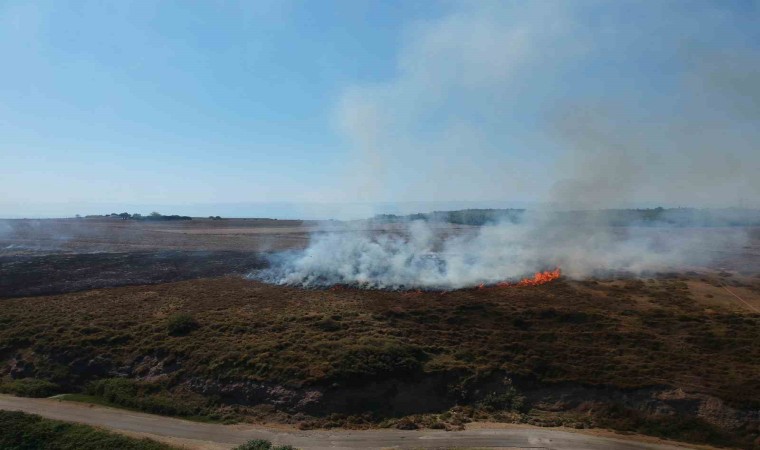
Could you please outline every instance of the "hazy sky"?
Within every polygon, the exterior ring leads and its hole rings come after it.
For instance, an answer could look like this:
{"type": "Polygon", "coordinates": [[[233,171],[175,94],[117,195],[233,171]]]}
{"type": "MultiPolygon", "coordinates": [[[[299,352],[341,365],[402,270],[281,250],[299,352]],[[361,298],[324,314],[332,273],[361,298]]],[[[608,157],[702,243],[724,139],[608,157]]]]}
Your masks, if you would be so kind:
{"type": "Polygon", "coordinates": [[[756,202],[760,195],[760,3],[751,1],[614,1],[320,1],[0,1],[0,216],[57,213],[74,204],[172,205],[247,202],[516,201],[577,202],[602,206],[641,202],[703,206],[756,202]]]}

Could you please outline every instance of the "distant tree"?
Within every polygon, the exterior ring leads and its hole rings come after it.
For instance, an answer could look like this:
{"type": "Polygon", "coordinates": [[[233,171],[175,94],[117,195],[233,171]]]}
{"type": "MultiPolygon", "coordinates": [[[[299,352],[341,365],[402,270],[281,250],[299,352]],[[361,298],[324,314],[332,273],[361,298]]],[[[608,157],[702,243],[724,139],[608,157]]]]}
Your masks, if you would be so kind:
{"type": "Polygon", "coordinates": [[[132,218],[138,220],[142,219],[142,215],[139,213],[134,213],[133,215],[132,213],[132,218]]]}
{"type": "Polygon", "coordinates": [[[166,221],[187,220],[192,220],[192,218],[188,216],[170,215],[163,215],[157,212],[153,212],[147,216],[142,216],[138,217],[142,220],[153,221],[166,221]]]}
{"type": "Polygon", "coordinates": [[[127,220],[127,219],[131,218],[131,214],[128,213],[128,212],[124,212],[117,215],[123,219],[123,220],[127,220]]]}
{"type": "Polygon", "coordinates": [[[78,219],[82,217],[80,214],[77,214],[74,216],[78,219]]]}

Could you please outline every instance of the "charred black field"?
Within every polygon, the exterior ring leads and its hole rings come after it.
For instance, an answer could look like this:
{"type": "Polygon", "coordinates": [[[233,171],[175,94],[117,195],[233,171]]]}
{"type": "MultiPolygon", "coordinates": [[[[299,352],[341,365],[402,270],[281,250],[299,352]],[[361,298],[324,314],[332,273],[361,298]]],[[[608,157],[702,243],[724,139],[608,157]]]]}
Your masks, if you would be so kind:
{"type": "Polygon", "coordinates": [[[161,283],[198,278],[237,274],[244,275],[267,264],[260,254],[229,251],[190,251],[162,250],[153,252],[144,251],[115,253],[105,252],[78,254],[65,253],[0,256],[0,264],[3,268],[0,278],[0,297],[12,297],[54,294],[117,286],[161,283]]]}
{"type": "MultiPolygon", "coordinates": [[[[266,266],[265,250],[304,247],[310,224],[297,223],[196,221],[192,224],[133,224],[102,220],[85,229],[46,222],[33,228],[14,222],[24,233],[3,234],[0,248],[0,389],[21,395],[57,395],[167,414],[221,421],[283,422],[304,428],[337,427],[459,428],[472,421],[524,422],[546,426],[601,427],[702,443],[751,448],[758,436],[760,349],[760,233],[749,228],[750,239],[740,247],[723,249],[712,266],[687,268],[634,277],[626,274],[577,280],[564,277],[542,285],[430,292],[341,289],[309,289],[272,285],[245,278],[246,272],[266,266]],[[48,232],[47,246],[31,248],[30,243],[43,241],[35,233],[48,232]],[[67,240],[55,240],[52,230],[67,229],[67,240]]],[[[699,233],[725,233],[724,228],[707,228],[699,233]]]]}

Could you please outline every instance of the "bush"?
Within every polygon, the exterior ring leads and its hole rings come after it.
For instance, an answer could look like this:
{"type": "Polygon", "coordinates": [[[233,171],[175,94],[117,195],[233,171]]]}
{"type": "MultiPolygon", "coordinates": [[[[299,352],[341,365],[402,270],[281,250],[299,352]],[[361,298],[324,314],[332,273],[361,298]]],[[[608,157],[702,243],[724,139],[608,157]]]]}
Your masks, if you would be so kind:
{"type": "Polygon", "coordinates": [[[637,410],[630,409],[618,404],[608,405],[600,410],[596,411],[595,419],[600,427],[644,434],[687,442],[706,443],[714,445],[752,448],[752,435],[733,435],[729,432],[721,429],[699,418],[678,417],[645,413],[637,410]]]}
{"type": "Polygon", "coordinates": [[[138,390],[135,382],[124,378],[115,378],[111,379],[104,379],[95,381],[89,384],[86,389],[87,394],[102,398],[112,403],[127,406],[134,407],[137,400],[138,390]]]}
{"type": "Polygon", "coordinates": [[[86,393],[103,399],[110,403],[126,407],[145,411],[157,414],[183,416],[196,416],[203,415],[205,405],[201,398],[177,397],[168,392],[162,385],[136,381],[123,378],[114,378],[94,381],[87,386],[86,393]]]}
{"type": "Polygon", "coordinates": [[[169,317],[167,323],[167,329],[169,334],[173,336],[179,336],[187,334],[198,327],[198,324],[190,314],[184,313],[178,313],[169,317]]]}
{"type": "Polygon", "coordinates": [[[174,448],[145,438],[140,440],[122,436],[84,425],[45,419],[39,416],[16,412],[0,411],[0,448],[7,450],[64,449],[91,450],[112,449],[135,450],[170,450],[174,448]]]}
{"type": "Polygon", "coordinates": [[[0,392],[13,394],[24,397],[48,397],[57,393],[60,392],[60,387],[56,384],[48,381],[31,378],[24,378],[0,384],[0,392]]]}
{"type": "Polygon", "coordinates": [[[289,445],[279,446],[273,446],[271,442],[264,440],[259,439],[255,440],[251,440],[246,443],[234,448],[233,450],[296,450],[295,448],[289,445]]]}
{"type": "Polygon", "coordinates": [[[333,376],[340,379],[351,380],[370,379],[385,376],[401,376],[410,374],[421,370],[422,364],[426,357],[423,351],[417,347],[393,341],[368,341],[349,346],[342,350],[331,363],[334,364],[333,376]]]}
{"type": "Polygon", "coordinates": [[[496,410],[508,410],[513,411],[526,412],[525,396],[524,398],[513,385],[511,379],[507,378],[503,380],[504,391],[498,392],[493,392],[486,394],[480,403],[484,407],[496,410]]]}

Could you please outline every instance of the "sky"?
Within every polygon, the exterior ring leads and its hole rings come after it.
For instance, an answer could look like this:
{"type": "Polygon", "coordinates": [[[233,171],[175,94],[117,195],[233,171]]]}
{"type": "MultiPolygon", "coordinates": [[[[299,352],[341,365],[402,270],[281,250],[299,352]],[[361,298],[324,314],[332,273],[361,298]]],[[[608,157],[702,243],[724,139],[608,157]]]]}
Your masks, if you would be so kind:
{"type": "Polygon", "coordinates": [[[760,3],[753,1],[533,1],[194,1],[0,1],[0,217],[75,215],[126,210],[146,213],[160,206],[164,213],[241,215],[323,215],[367,214],[392,205],[493,205],[556,204],[601,207],[637,205],[693,206],[760,206],[760,3]]]}

